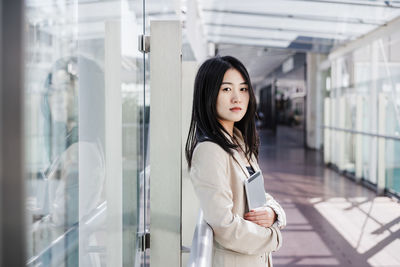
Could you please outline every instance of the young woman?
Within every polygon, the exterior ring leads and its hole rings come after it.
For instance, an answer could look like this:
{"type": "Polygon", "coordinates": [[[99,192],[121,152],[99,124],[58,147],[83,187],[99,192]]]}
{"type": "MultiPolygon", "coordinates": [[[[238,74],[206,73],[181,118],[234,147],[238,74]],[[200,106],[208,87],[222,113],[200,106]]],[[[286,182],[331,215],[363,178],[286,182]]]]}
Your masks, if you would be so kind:
{"type": "Polygon", "coordinates": [[[206,222],[212,227],[214,235],[213,266],[242,267],[272,266],[271,252],[279,249],[282,244],[280,229],[286,225],[285,214],[281,206],[267,193],[267,204],[261,209],[248,211],[246,197],[244,189],[244,180],[260,169],[258,165],[258,137],[255,126],[256,101],[248,73],[242,63],[234,57],[228,56],[221,57],[217,56],[205,61],[200,68],[195,79],[192,118],[186,145],[186,156],[190,171],[190,175],[206,222]]]}

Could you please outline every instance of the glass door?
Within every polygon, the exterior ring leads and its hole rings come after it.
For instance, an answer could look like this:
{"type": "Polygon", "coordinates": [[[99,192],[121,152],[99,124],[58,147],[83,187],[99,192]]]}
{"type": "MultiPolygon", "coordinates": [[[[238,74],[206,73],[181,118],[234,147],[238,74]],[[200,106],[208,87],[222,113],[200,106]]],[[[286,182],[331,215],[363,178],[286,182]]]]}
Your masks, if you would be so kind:
{"type": "Polygon", "coordinates": [[[146,98],[146,72],[145,55],[138,50],[138,35],[144,34],[144,0],[131,1],[123,0],[108,1],[64,0],[55,1],[41,0],[27,0],[25,12],[25,148],[27,236],[27,266],[142,266],[146,261],[139,245],[138,233],[145,230],[146,187],[147,145],[149,114],[146,98]]]}

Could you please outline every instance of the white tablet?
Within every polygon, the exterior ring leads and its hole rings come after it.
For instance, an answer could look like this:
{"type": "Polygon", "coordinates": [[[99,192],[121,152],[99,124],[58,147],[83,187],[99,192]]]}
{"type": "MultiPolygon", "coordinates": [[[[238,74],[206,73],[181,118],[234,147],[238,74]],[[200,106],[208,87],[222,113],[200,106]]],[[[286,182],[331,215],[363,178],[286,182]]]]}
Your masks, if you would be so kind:
{"type": "Polygon", "coordinates": [[[246,180],[245,180],[244,184],[246,193],[247,201],[249,210],[255,209],[261,207],[263,207],[266,203],[266,199],[264,187],[264,180],[261,171],[257,171],[246,180]]]}

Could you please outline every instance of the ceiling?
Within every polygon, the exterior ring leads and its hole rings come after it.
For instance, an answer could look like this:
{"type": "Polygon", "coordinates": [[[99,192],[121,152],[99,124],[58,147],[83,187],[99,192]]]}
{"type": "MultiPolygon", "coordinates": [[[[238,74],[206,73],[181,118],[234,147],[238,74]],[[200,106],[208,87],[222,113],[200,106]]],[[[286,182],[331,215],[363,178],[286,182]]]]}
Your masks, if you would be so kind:
{"type": "Polygon", "coordinates": [[[297,52],[306,52],[329,53],[331,49],[356,39],[400,16],[400,1],[356,0],[277,0],[270,1],[262,0],[244,1],[240,0],[201,0],[200,7],[208,41],[216,44],[220,55],[233,55],[239,58],[247,67],[254,83],[258,83],[288,58],[297,52]]]}
{"type": "MultiPolygon", "coordinates": [[[[219,54],[228,54],[236,56],[243,61],[248,68],[254,80],[260,79],[280,65],[285,60],[296,52],[309,52],[328,53],[332,48],[356,39],[400,16],[400,0],[393,1],[373,0],[255,0],[248,1],[238,0],[197,0],[200,12],[200,19],[208,42],[215,44],[219,54]]],[[[77,33],[81,39],[98,38],[104,34],[104,20],[120,18],[122,13],[129,11],[136,17],[136,29],[132,35],[138,34],[143,21],[143,0],[80,0],[78,13],[72,12],[77,0],[63,0],[59,9],[53,0],[27,0],[27,13],[33,24],[41,24],[43,30],[53,35],[58,35],[65,32],[66,36],[75,33],[77,19],[79,24],[77,33]]],[[[180,19],[185,20],[187,3],[191,0],[145,0],[146,20],[157,19],[180,19]]]]}
{"type": "MultiPolygon", "coordinates": [[[[400,0],[387,1],[379,0],[255,0],[248,1],[238,0],[145,0],[146,18],[151,19],[158,19],[179,18],[185,20],[185,10],[189,1],[197,1],[201,13],[200,20],[204,27],[207,40],[217,44],[234,44],[289,49],[297,51],[306,51],[327,52],[333,46],[348,42],[357,38],[384,24],[400,15],[400,0]]],[[[50,26],[48,30],[60,31],[55,24],[59,23],[60,14],[65,20],[77,18],[80,23],[79,29],[84,28],[83,24],[91,24],[87,31],[82,33],[92,35],[97,33],[96,26],[101,25],[106,20],[119,18],[124,10],[131,9],[136,16],[137,21],[140,21],[143,13],[143,0],[80,0],[78,13],[67,7],[76,5],[76,1],[72,0],[61,1],[63,8],[57,8],[55,2],[51,0],[27,0],[29,18],[35,19],[34,23],[43,23],[50,26]],[[32,6],[37,14],[30,15],[32,6]]]]}
{"type": "Polygon", "coordinates": [[[283,61],[295,53],[292,51],[277,49],[267,48],[256,46],[248,46],[229,44],[219,44],[218,54],[222,56],[227,55],[231,55],[237,57],[246,67],[251,77],[253,84],[257,84],[263,80],[267,74],[272,72],[275,69],[281,65],[283,61]]]}
{"type": "Polygon", "coordinates": [[[247,1],[239,0],[202,0],[201,5],[203,20],[209,41],[220,44],[228,43],[233,44],[255,45],[266,47],[287,48],[298,51],[328,52],[333,46],[345,43],[355,39],[392,20],[400,15],[400,1],[344,0],[276,0],[272,1],[258,0],[247,1]]]}

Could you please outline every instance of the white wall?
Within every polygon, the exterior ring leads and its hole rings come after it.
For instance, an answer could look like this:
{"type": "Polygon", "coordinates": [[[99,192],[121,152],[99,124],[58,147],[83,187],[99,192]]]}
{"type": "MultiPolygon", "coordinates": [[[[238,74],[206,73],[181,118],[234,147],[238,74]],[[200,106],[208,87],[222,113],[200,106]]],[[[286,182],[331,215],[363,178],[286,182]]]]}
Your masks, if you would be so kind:
{"type": "MultiPolygon", "coordinates": [[[[185,146],[190,124],[192,112],[194,81],[198,67],[198,62],[182,62],[182,246],[189,247],[190,248],[197,220],[199,209],[200,208],[197,197],[196,197],[193,186],[190,180],[187,163],[185,156],[185,146]]],[[[189,259],[189,253],[182,253],[182,266],[186,266],[189,259]]]]}

